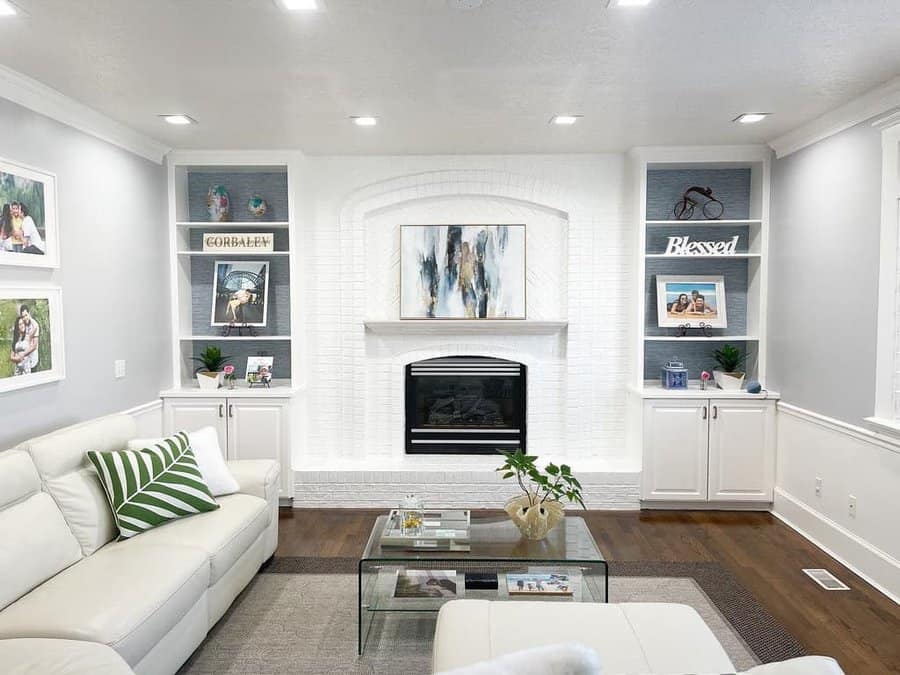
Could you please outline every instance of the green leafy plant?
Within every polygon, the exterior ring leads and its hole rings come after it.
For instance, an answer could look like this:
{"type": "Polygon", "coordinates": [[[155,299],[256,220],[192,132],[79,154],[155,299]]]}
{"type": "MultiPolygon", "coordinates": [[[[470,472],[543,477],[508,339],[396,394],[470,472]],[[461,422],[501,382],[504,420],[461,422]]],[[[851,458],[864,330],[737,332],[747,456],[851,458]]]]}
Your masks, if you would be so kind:
{"type": "Polygon", "coordinates": [[[714,351],[713,355],[721,370],[727,373],[737,372],[740,367],[747,360],[747,355],[742,353],[737,347],[726,344],[720,349],[714,351]]]}
{"type": "Polygon", "coordinates": [[[223,356],[221,351],[218,347],[207,345],[204,350],[200,353],[198,357],[192,357],[192,361],[200,362],[202,365],[195,370],[195,373],[203,371],[217,372],[230,357],[228,356],[223,356]]]}
{"type": "Polygon", "coordinates": [[[528,499],[531,506],[539,505],[548,500],[560,501],[564,498],[573,503],[577,503],[586,508],[583,501],[581,484],[572,474],[569,465],[563,464],[558,466],[553,463],[548,463],[542,471],[536,467],[537,457],[524,454],[520,449],[513,452],[502,452],[506,459],[505,463],[495,471],[503,472],[503,479],[515,478],[528,499]]]}

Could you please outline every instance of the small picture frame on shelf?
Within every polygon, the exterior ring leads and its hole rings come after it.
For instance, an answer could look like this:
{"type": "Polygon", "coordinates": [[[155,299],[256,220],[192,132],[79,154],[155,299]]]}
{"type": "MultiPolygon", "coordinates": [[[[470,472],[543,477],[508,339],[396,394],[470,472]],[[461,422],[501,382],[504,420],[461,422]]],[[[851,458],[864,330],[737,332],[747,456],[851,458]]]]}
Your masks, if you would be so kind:
{"type": "Polygon", "coordinates": [[[246,326],[265,326],[267,321],[268,277],[269,261],[216,261],[214,270],[211,326],[228,326],[234,324],[246,326]]]}
{"type": "Polygon", "coordinates": [[[702,324],[711,328],[727,328],[724,276],[720,275],[656,275],[657,293],[658,327],[700,326],[702,324]]]}
{"type": "Polygon", "coordinates": [[[270,387],[273,374],[273,370],[274,356],[249,356],[247,359],[247,365],[245,378],[250,388],[255,386],[270,387]]]}

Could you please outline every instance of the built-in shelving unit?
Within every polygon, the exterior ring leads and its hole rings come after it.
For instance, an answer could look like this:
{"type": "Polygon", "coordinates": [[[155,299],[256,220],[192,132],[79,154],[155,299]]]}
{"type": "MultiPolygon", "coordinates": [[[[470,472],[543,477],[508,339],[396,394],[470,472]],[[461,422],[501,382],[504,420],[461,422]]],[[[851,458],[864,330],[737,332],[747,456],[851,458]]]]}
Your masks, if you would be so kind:
{"type": "Polygon", "coordinates": [[[259,388],[248,389],[243,381],[248,357],[257,355],[274,356],[274,388],[290,390],[295,386],[294,366],[297,362],[292,295],[297,277],[294,248],[295,232],[291,167],[293,160],[289,155],[277,153],[199,153],[181,152],[174,155],[169,164],[170,230],[173,348],[173,389],[189,391],[198,387],[194,375],[195,363],[191,360],[208,345],[219,346],[236,368],[238,385],[242,395],[258,396],[259,388]],[[214,325],[212,313],[216,261],[226,262],[253,261],[268,262],[265,324],[237,334],[237,326],[226,336],[222,326],[214,325]],[[214,232],[272,234],[273,251],[221,252],[203,251],[203,235],[214,232]],[[230,197],[230,218],[224,222],[211,222],[207,207],[207,192],[212,185],[224,185],[230,197]],[[267,203],[266,213],[260,217],[251,216],[247,206],[249,198],[260,195],[267,203]]]}
{"type": "Polygon", "coordinates": [[[763,146],[739,146],[735,147],[639,148],[631,153],[638,239],[636,264],[639,301],[635,318],[637,341],[634,387],[653,389],[665,362],[674,356],[683,360],[692,380],[697,380],[702,370],[712,370],[715,364],[712,352],[728,342],[746,351],[748,378],[765,382],[766,352],[765,340],[769,180],[769,154],[763,146]],[[660,276],[724,276],[728,327],[711,329],[705,334],[694,328],[681,337],[679,329],[658,326],[656,277],[660,276]],[[685,190],[691,186],[710,187],[725,209],[720,220],[707,220],[702,213],[702,196],[690,220],[676,220],[673,209],[685,190]],[[692,241],[730,241],[737,236],[737,247],[724,256],[705,253],[695,255],[667,253],[669,237],[686,236],[692,241]]]}

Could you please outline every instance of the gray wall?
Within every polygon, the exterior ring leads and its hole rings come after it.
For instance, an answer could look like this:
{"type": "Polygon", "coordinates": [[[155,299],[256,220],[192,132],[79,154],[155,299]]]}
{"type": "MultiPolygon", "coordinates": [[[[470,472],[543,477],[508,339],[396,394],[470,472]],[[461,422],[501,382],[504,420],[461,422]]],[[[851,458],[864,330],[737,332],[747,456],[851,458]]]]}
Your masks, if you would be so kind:
{"type": "Polygon", "coordinates": [[[881,168],[881,133],[866,122],[774,162],[773,172],[770,253],[768,386],[781,392],[786,402],[857,425],[874,411],[877,292],[879,267],[881,168]]]}
{"type": "Polygon", "coordinates": [[[56,271],[0,266],[0,284],[52,284],[62,286],[65,340],[66,380],[0,394],[0,451],[28,437],[99,415],[123,410],[155,399],[170,374],[166,208],[165,168],[0,98],[0,156],[57,174],[61,267],[56,271]],[[126,359],[127,377],[116,381],[113,376],[114,359],[126,359]]]}

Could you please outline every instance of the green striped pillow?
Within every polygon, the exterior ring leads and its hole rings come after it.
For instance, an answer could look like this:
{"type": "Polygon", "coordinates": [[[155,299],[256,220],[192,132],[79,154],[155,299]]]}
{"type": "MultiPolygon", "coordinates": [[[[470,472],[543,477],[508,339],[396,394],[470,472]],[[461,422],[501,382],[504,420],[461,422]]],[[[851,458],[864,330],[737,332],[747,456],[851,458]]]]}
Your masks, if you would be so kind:
{"type": "Polygon", "coordinates": [[[98,472],[114,514],[120,533],[120,541],[172,520],[219,508],[203,478],[185,432],[180,432],[150,447],[135,451],[128,450],[107,452],[89,451],[87,456],[98,472]]]}

